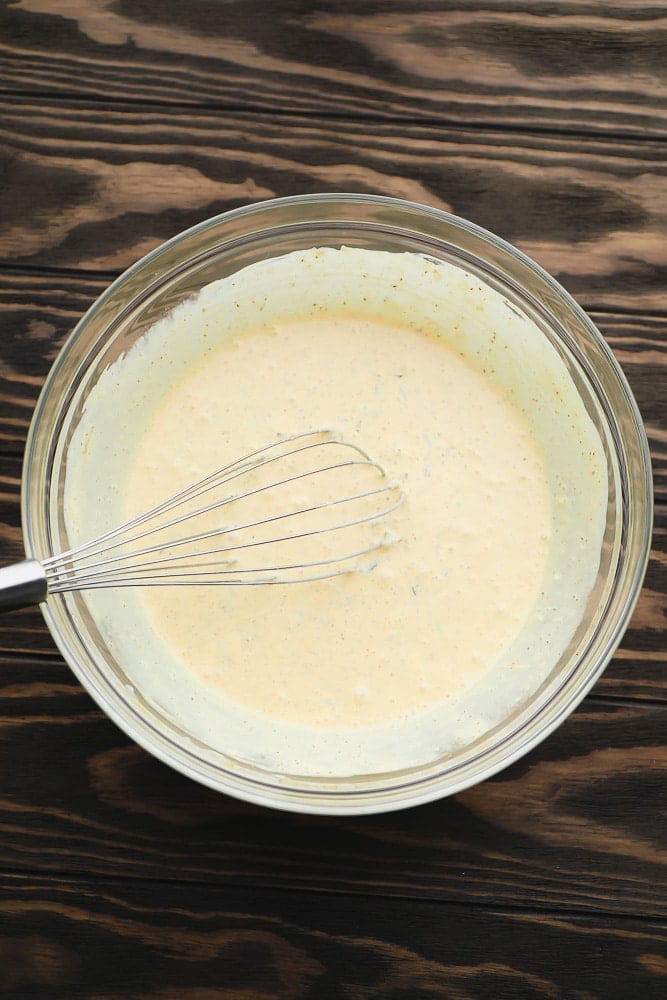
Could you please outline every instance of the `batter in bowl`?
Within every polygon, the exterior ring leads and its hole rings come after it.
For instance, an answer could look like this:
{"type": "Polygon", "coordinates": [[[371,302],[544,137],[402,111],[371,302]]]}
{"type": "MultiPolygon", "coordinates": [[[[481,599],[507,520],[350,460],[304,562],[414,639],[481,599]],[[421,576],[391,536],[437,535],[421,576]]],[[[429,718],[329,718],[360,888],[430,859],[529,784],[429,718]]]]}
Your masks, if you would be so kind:
{"type": "Polygon", "coordinates": [[[422,764],[468,744],[513,711],[544,681],[573,636],[596,578],[606,509],[607,475],[602,446],[561,359],[539,330],[496,291],[455,266],[413,255],[343,248],[312,250],[263,262],[208,286],[156,325],[102,377],[90,397],[69,451],[65,501],[68,532],[75,542],[98,534],[225,463],[280,437],[326,426],[369,452],[402,487],[405,499],[388,526],[393,538],[372,571],[287,587],[163,588],[98,593],[86,598],[99,628],[138,690],[195,738],[234,757],[287,773],[339,776],[387,771],[422,764]],[[110,409],[123,415],[121,428],[109,421],[110,409]]]}

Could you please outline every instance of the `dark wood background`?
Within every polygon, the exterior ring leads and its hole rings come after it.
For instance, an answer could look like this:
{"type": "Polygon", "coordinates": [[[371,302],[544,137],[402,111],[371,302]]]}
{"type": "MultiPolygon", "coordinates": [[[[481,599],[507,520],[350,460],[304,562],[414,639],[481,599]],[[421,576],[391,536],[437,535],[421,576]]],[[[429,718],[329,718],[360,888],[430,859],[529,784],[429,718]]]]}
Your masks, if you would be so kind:
{"type": "Polygon", "coordinates": [[[449,800],[387,816],[347,819],[297,817],[250,806],[199,788],[129,742],[97,708],[61,661],[37,610],[0,619],[0,997],[102,1000],[263,1000],[285,998],[643,1000],[667,996],[665,859],[667,519],[667,300],[667,6],[657,0],[459,0],[338,0],[0,0],[0,531],[5,561],[21,556],[19,501],[21,458],[31,413],[45,375],[68,331],[112,277],[165,238],[214,213],[273,195],[332,190],[384,193],[450,209],[510,239],[554,274],[592,314],[628,375],[647,425],[655,469],[656,529],[646,585],[627,636],[601,682],[568,721],[538,749],[497,778],[449,800]]]}

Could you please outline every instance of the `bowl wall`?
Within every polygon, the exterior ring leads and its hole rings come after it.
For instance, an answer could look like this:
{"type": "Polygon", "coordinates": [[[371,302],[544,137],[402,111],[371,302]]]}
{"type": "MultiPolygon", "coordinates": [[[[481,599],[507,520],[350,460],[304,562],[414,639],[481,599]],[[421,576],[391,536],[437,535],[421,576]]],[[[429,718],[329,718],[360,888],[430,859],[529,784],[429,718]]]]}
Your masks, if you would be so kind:
{"type": "Polygon", "coordinates": [[[303,812],[360,813],[400,808],[454,793],[491,775],[529,751],[568,715],[599,677],[621,639],[638,596],[648,557],[652,517],[651,471],[647,443],[640,416],[624,376],[595,326],[556,281],[510,245],[465,221],[425,207],[384,198],[353,195],[326,195],[281,199],[227,213],[183,233],[151,253],[114,282],[81,320],[56,360],[37,405],[26,448],[22,504],[27,557],[41,559],[68,546],[62,503],[69,445],[87,397],[102,372],[158,320],[206,284],[260,260],[319,245],[421,253],[463,267],[503,293],[512,306],[529,316],[560,354],[603,443],[609,472],[607,521],[597,581],[577,633],[549,678],[519,711],[464,751],[426,766],[398,772],[341,779],[317,779],[267,772],[207,748],[144,699],[97,631],[82,594],[51,595],[42,607],[49,629],[70,666],[104,711],[131,737],[162,760],[205,785],[254,802],[303,812]]]}

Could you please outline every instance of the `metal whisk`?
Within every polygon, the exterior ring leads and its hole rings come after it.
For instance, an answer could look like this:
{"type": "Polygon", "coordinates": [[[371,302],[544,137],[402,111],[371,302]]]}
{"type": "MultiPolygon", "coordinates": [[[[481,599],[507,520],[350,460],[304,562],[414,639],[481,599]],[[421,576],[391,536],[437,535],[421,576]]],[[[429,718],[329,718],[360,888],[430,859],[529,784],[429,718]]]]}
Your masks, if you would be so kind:
{"type": "Polygon", "coordinates": [[[384,470],[361,449],[321,430],[285,437],[227,465],[95,539],[40,561],[28,560],[0,569],[0,609],[7,610],[39,603],[50,594],[76,590],[134,586],[183,585],[272,585],[318,580],[373,566],[372,554],[391,541],[380,522],[403,502],[400,487],[387,481],[384,470]]]}

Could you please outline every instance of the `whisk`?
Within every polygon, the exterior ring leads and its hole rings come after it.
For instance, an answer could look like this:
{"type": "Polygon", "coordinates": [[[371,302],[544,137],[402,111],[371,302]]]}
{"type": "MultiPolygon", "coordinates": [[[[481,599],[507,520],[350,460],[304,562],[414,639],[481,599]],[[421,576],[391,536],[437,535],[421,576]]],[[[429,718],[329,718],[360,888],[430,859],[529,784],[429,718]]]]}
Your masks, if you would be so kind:
{"type": "Polygon", "coordinates": [[[42,602],[48,595],[77,590],[135,586],[212,585],[237,586],[287,584],[319,580],[373,567],[373,554],[393,540],[380,523],[403,502],[400,487],[387,481],[384,470],[357,446],[341,440],[331,432],[318,430],[289,436],[258,449],[176,493],[123,524],[90,541],[39,561],[30,559],[0,569],[0,609],[7,610],[42,602]]]}

